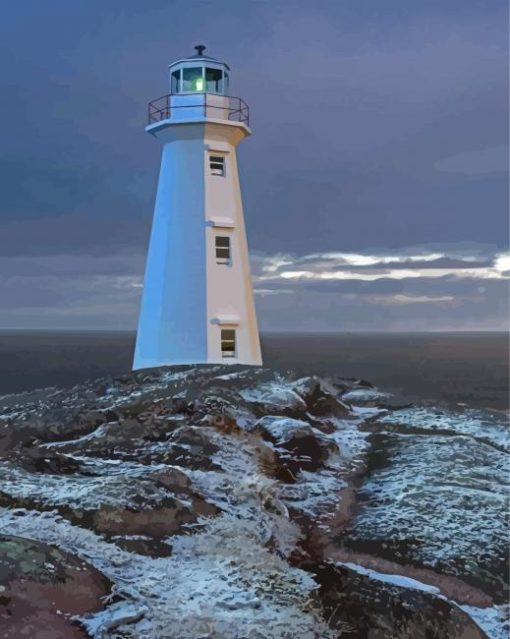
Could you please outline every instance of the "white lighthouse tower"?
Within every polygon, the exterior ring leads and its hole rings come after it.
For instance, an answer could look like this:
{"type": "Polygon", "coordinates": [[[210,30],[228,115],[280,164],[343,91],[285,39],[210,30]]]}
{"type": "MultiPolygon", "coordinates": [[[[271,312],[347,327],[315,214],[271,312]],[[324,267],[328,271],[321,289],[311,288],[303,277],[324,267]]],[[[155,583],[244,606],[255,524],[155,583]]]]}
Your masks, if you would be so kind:
{"type": "Polygon", "coordinates": [[[139,320],[133,368],[138,369],[165,365],[199,363],[237,363],[258,365],[262,363],[253,294],[236,156],[236,146],[250,134],[248,107],[241,99],[228,96],[229,66],[204,54],[204,46],[198,45],[197,54],[170,64],[170,94],[150,103],[146,131],[159,139],[163,146],[161,163],[139,320]]]}

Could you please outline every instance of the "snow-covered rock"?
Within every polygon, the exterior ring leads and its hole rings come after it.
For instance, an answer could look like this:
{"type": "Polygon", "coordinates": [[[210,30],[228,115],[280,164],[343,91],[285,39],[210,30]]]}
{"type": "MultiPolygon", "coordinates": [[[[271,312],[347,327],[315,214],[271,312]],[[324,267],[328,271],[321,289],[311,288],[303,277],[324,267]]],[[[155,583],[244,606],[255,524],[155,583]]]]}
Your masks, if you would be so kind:
{"type": "MultiPolygon", "coordinates": [[[[504,585],[499,560],[504,492],[502,476],[505,452],[498,427],[481,416],[432,416],[419,406],[397,411],[369,407],[382,396],[366,382],[303,377],[262,368],[219,366],[161,368],[90,382],[69,389],[36,392],[5,402],[0,425],[0,531],[36,543],[56,545],[90,567],[108,585],[106,598],[90,609],[70,606],[82,625],[72,631],[100,639],[238,639],[333,638],[354,629],[359,636],[424,637],[485,637],[473,620],[491,620],[491,639],[498,639],[499,616],[489,616],[495,589],[504,585]],[[469,609],[460,610],[439,580],[454,577],[482,593],[469,609]],[[334,549],[358,544],[372,554],[362,567],[351,560],[333,567],[334,549]],[[437,585],[418,589],[416,574],[406,567],[406,561],[437,576],[437,585]],[[392,560],[392,578],[369,563],[387,556],[392,560]],[[324,574],[332,578],[325,589],[324,574]]],[[[6,604],[0,590],[0,624],[2,631],[6,604]]],[[[67,589],[71,604],[80,590],[67,589]]]]}

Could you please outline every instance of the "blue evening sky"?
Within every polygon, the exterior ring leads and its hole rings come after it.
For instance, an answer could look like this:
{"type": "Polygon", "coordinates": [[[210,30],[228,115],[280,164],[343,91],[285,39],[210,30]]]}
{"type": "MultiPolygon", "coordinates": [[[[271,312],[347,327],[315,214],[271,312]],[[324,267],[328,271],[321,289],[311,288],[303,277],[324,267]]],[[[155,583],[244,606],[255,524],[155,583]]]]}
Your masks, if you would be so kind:
{"type": "Polygon", "coordinates": [[[0,328],[135,328],[159,162],[158,142],[144,132],[148,101],[168,92],[167,64],[193,51],[193,45],[203,41],[209,54],[228,62],[232,68],[232,92],[250,104],[253,136],[240,147],[239,160],[259,322],[261,330],[496,330],[506,326],[508,278],[508,97],[507,2],[490,0],[397,1],[361,0],[303,2],[282,0],[160,1],[32,0],[4,4],[0,26],[1,121],[0,274],[0,328]]]}

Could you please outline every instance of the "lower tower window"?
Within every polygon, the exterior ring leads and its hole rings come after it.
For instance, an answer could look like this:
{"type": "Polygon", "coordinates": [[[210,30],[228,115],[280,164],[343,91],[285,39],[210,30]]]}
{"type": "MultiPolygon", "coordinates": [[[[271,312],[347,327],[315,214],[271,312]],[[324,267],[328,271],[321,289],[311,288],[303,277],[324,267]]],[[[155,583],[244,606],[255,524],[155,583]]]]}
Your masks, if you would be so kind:
{"type": "Polygon", "coordinates": [[[231,253],[230,236],[215,236],[215,242],[216,262],[219,264],[230,264],[231,258],[231,253]]]}
{"type": "Polygon", "coordinates": [[[223,358],[236,358],[236,331],[233,329],[221,329],[221,353],[223,358]]]}

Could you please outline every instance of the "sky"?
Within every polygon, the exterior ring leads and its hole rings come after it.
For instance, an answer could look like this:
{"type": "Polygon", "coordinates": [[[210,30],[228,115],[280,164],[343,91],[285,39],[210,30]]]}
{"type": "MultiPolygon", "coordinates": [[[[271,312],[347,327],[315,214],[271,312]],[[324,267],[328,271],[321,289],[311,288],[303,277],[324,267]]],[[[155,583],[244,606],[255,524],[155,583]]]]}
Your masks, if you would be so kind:
{"type": "Polygon", "coordinates": [[[159,142],[145,133],[147,102],[168,92],[167,64],[192,53],[195,43],[207,44],[207,53],[231,65],[231,92],[249,103],[253,135],[239,147],[238,156],[258,319],[260,331],[387,331],[506,330],[508,313],[508,85],[507,4],[505,0],[430,0],[424,2],[365,0],[217,0],[213,1],[131,0],[27,0],[3,5],[0,26],[0,71],[2,79],[0,166],[2,171],[0,205],[0,328],[89,329],[135,330],[160,160],[159,142]]]}

